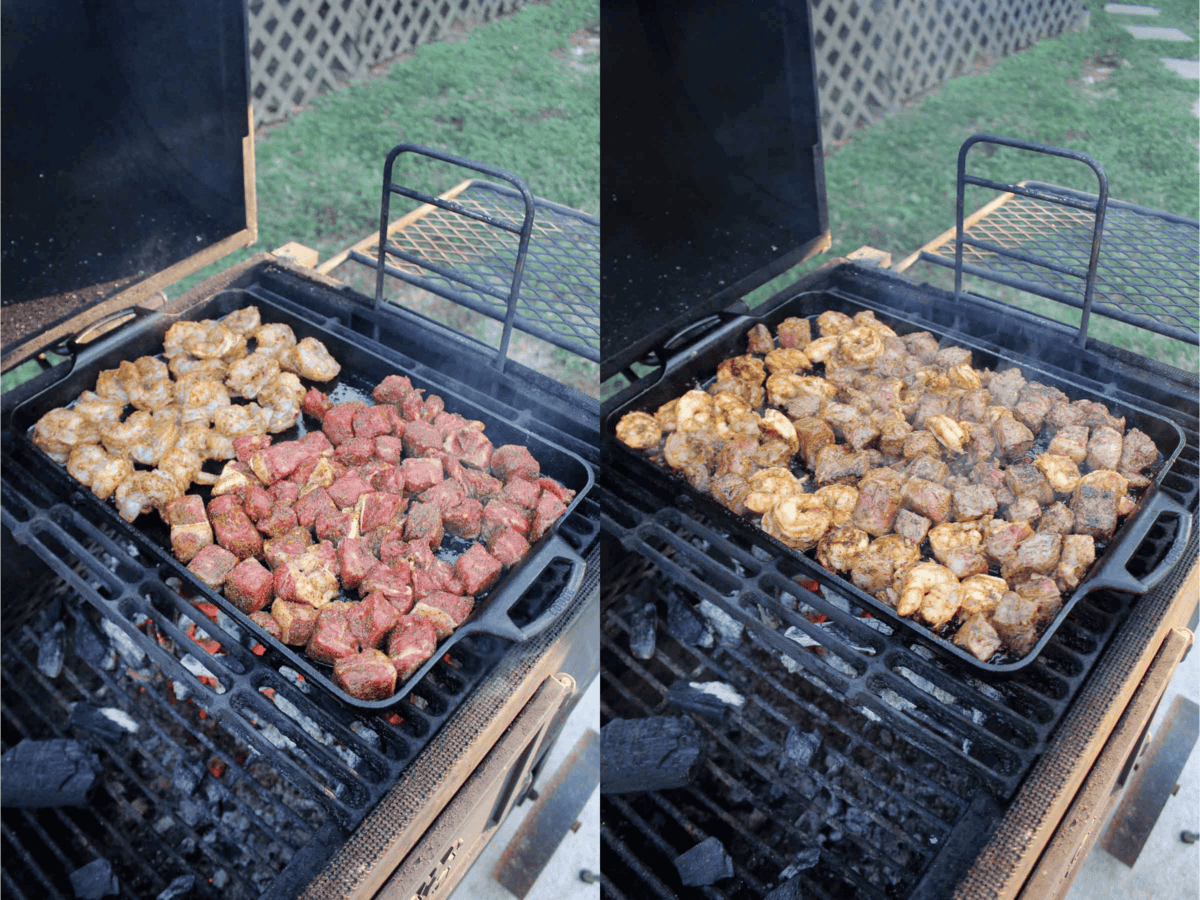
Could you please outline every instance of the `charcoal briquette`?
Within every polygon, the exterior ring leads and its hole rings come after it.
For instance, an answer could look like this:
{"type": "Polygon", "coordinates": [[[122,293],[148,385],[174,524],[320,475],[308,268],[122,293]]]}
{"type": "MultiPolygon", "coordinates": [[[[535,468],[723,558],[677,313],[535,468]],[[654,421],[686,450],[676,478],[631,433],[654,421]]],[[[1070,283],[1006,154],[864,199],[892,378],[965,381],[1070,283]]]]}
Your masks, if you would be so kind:
{"type": "Polygon", "coordinates": [[[802,732],[795,726],[791,726],[785,740],[785,754],[790,761],[801,767],[808,767],[821,744],[821,738],[819,732],[802,732]]]}
{"type": "Polygon", "coordinates": [[[683,711],[696,713],[714,721],[722,721],[730,708],[740,708],[744,702],[744,697],[730,686],[722,682],[691,682],[684,680],[679,680],[672,685],[665,697],[667,704],[683,711]]]}
{"type": "Polygon", "coordinates": [[[799,878],[794,877],[779,885],[768,893],[763,900],[803,900],[802,886],[799,878]]]}
{"type": "Polygon", "coordinates": [[[186,796],[192,795],[200,784],[206,770],[202,764],[196,763],[191,765],[181,762],[174,769],[172,773],[172,784],[182,794],[186,796]]]}
{"type": "Polygon", "coordinates": [[[72,727],[88,732],[111,742],[115,742],[125,735],[138,730],[137,723],[122,711],[114,708],[100,708],[81,701],[73,706],[68,721],[72,727]]]}
{"type": "Polygon", "coordinates": [[[166,888],[157,895],[156,900],[178,900],[189,895],[193,889],[195,884],[195,874],[185,874],[177,877],[170,882],[166,888]]]}
{"type": "Polygon", "coordinates": [[[655,604],[651,602],[644,604],[630,615],[629,636],[630,653],[636,658],[646,660],[653,658],[656,645],[657,619],[657,610],[655,604]]]}
{"type": "Polygon", "coordinates": [[[684,886],[707,886],[734,875],[733,861],[718,838],[710,837],[674,859],[674,863],[684,886]]]}
{"type": "Polygon", "coordinates": [[[80,742],[66,739],[38,741],[24,739],[4,753],[0,760],[3,776],[0,780],[0,807],[39,808],[84,805],[101,767],[97,758],[80,742]]]}
{"type": "Polygon", "coordinates": [[[696,647],[702,643],[707,630],[704,621],[692,608],[688,602],[672,591],[666,595],[667,615],[666,629],[669,634],[682,644],[696,647]]]}
{"type": "Polygon", "coordinates": [[[65,623],[60,620],[54,623],[53,627],[43,633],[38,641],[37,666],[38,670],[49,679],[56,679],[61,673],[64,661],[65,639],[65,623]]]}
{"type": "Polygon", "coordinates": [[[211,816],[208,807],[205,803],[191,798],[187,798],[180,802],[178,808],[179,815],[186,824],[193,827],[202,821],[206,820],[211,816]]]}
{"type": "Polygon", "coordinates": [[[98,859],[70,873],[69,878],[77,900],[99,900],[104,897],[117,895],[120,889],[118,880],[107,860],[98,859]]]}
{"type": "Polygon", "coordinates": [[[793,865],[797,871],[803,871],[813,867],[817,864],[820,858],[821,852],[819,847],[813,846],[805,849],[796,855],[793,865]]]}
{"type": "Polygon", "coordinates": [[[87,618],[80,616],[76,621],[74,639],[74,648],[77,655],[90,666],[94,668],[104,668],[103,664],[111,659],[111,651],[108,644],[87,618]]]}

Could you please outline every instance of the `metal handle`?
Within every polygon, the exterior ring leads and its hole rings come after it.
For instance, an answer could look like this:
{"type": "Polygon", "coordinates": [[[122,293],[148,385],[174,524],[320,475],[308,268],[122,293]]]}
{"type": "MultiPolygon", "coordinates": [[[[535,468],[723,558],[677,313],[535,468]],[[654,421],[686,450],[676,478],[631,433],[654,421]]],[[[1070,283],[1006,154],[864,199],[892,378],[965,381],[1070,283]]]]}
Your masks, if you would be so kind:
{"type": "Polygon", "coordinates": [[[141,319],[153,314],[155,311],[135,306],[116,311],[104,316],[89,324],[71,337],[66,339],[62,346],[69,355],[74,357],[96,341],[104,337],[112,337],[118,332],[141,319]],[[91,340],[83,341],[85,336],[109,323],[126,317],[130,320],[122,326],[95,335],[91,340]]]}
{"type": "Polygon", "coordinates": [[[566,559],[570,564],[571,572],[566,584],[550,607],[535,619],[524,626],[518,626],[509,616],[511,608],[503,610],[503,616],[485,617],[478,622],[478,629],[515,642],[523,642],[541,633],[557,619],[574,598],[582,582],[586,562],[560,535],[554,533],[529,557],[522,561],[521,568],[513,582],[506,585],[506,590],[511,590],[515,598],[519,599],[553,559],[566,559]]]}
{"type": "MultiPolygon", "coordinates": [[[[959,149],[957,171],[955,254],[955,299],[962,294],[963,244],[976,247],[998,255],[1085,279],[1084,300],[1077,344],[1082,348],[1086,345],[1087,331],[1093,299],[1108,196],[1108,181],[1102,166],[1093,157],[1078,151],[988,134],[979,134],[968,138],[959,149]],[[1084,270],[1037,257],[1027,253],[1002,247],[995,243],[964,237],[965,188],[967,184],[1025,196],[1041,201],[1083,210],[1096,212],[1088,268],[1084,270]],[[1097,176],[1100,191],[1094,201],[1046,187],[1004,183],[966,174],[966,159],[968,151],[977,143],[989,143],[1078,161],[1090,167],[1097,176]]],[[[973,274],[1003,283],[1010,283],[993,277],[981,266],[966,267],[973,274]]]]}
{"type": "Polygon", "coordinates": [[[1192,517],[1190,511],[1159,490],[1146,504],[1137,516],[1128,525],[1130,531],[1123,538],[1089,586],[1090,589],[1107,588],[1137,594],[1144,594],[1158,584],[1178,563],[1186,550],[1192,527],[1192,517]],[[1180,523],[1171,547],[1160,563],[1144,577],[1138,578],[1129,573],[1126,566],[1152,527],[1162,514],[1175,514],[1180,523]]]}

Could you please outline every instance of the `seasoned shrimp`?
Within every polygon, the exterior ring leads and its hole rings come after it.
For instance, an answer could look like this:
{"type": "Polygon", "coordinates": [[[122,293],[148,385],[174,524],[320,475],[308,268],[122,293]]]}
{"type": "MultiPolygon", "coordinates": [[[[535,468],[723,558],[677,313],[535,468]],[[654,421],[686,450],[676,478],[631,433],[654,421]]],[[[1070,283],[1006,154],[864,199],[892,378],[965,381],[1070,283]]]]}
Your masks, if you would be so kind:
{"type": "Polygon", "coordinates": [[[87,444],[76,448],[71,451],[66,461],[66,468],[70,475],[85,485],[90,487],[94,472],[108,460],[108,455],[102,446],[98,444],[87,444]]]}
{"type": "MultiPolygon", "coordinates": [[[[142,435],[128,444],[124,452],[132,461],[148,466],[155,466],[165,453],[174,446],[179,436],[179,411],[175,408],[164,408],[150,415],[150,422],[142,435]]],[[[137,415],[136,411],[130,418],[137,415]]]]}
{"type": "Polygon", "coordinates": [[[622,417],[617,424],[616,433],[618,440],[632,448],[641,450],[656,447],[662,437],[662,430],[655,417],[644,412],[631,412],[622,417]]]}
{"type": "Polygon", "coordinates": [[[191,334],[182,342],[183,349],[195,357],[202,359],[220,359],[230,362],[246,354],[246,337],[236,333],[220,322],[207,320],[198,323],[202,328],[191,334]]]}
{"type": "Polygon", "coordinates": [[[186,347],[189,341],[202,339],[205,330],[204,326],[199,323],[184,320],[172,324],[164,336],[163,354],[169,359],[186,354],[190,355],[186,347]]]}
{"type": "Polygon", "coordinates": [[[101,438],[101,432],[95,423],[74,410],[63,408],[58,408],[49,411],[38,420],[34,427],[32,441],[58,463],[65,463],[72,451],[79,446],[96,443],[101,438]]]}
{"type": "Polygon", "coordinates": [[[98,427],[104,423],[119,420],[124,410],[124,405],[116,400],[103,398],[91,391],[84,391],[72,407],[75,412],[92,422],[98,427]]]}
{"type": "Polygon", "coordinates": [[[142,357],[132,362],[122,361],[115,373],[115,379],[120,385],[128,403],[141,410],[156,410],[167,406],[174,402],[174,390],[167,365],[160,360],[150,357],[142,357]]]}
{"type": "Polygon", "coordinates": [[[782,348],[773,350],[766,355],[764,362],[766,369],[772,374],[780,372],[805,371],[811,369],[812,365],[804,351],[796,348],[782,348]]]}
{"type": "Polygon", "coordinates": [[[944,562],[952,551],[965,548],[978,549],[983,546],[983,535],[974,523],[946,522],[932,527],[927,534],[933,556],[940,562],[944,562]]]}
{"type": "Polygon", "coordinates": [[[114,493],[120,484],[134,473],[133,463],[121,456],[107,453],[96,444],[74,450],[67,462],[68,471],[75,477],[90,488],[99,499],[106,499],[114,493]]]}
{"type": "Polygon", "coordinates": [[[119,514],[127,521],[131,522],[141,514],[157,508],[161,510],[170,501],[183,495],[175,481],[167,475],[157,470],[135,472],[116,488],[116,502],[119,514]]]}
{"type": "Polygon", "coordinates": [[[825,534],[818,544],[816,552],[818,561],[826,568],[835,572],[845,572],[850,570],[858,556],[866,550],[871,542],[868,533],[847,524],[834,527],[825,534]]]}
{"type": "Polygon", "coordinates": [[[745,381],[755,385],[761,385],[766,377],[766,369],[763,359],[756,356],[750,354],[724,359],[717,367],[717,382],[732,380],[745,381]]]}
{"type": "Polygon", "coordinates": [[[230,313],[220,320],[227,328],[236,334],[249,336],[261,325],[261,315],[257,306],[252,305],[230,313]]]}
{"type": "Polygon", "coordinates": [[[804,352],[811,363],[823,363],[829,360],[838,347],[839,343],[839,336],[835,334],[823,334],[823,336],[811,342],[804,348],[804,352]]]}
{"type": "Polygon", "coordinates": [[[817,490],[814,495],[823,502],[831,512],[834,526],[842,526],[848,524],[857,505],[859,492],[855,487],[844,484],[831,484],[817,490]]]}
{"type": "Polygon", "coordinates": [[[882,337],[897,337],[896,332],[884,323],[878,321],[872,310],[864,310],[855,314],[852,321],[858,326],[866,326],[877,332],[882,337]]]}
{"type": "Polygon", "coordinates": [[[842,360],[856,367],[861,367],[873,362],[884,350],[882,339],[878,331],[868,326],[862,325],[843,332],[839,337],[837,350],[842,360]]]}
{"type": "Polygon", "coordinates": [[[714,402],[712,396],[701,390],[693,390],[686,393],[679,398],[676,410],[676,426],[679,431],[687,433],[698,432],[710,432],[713,428],[713,420],[714,402]]]}
{"type": "Polygon", "coordinates": [[[309,379],[324,382],[332,379],[340,372],[341,367],[321,342],[312,337],[302,339],[294,348],[285,349],[280,355],[281,367],[309,379]]]}
{"type": "Polygon", "coordinates": [[[782,499],[803,492],[803,484],[787,469],[780,466],[757,470],[748,480],[749,493],[744,500],[744,504],[748,510],[759,514],[766,513],[782,499]]]}
{"type": "Polygon", "coordinates": [[[288,325],[280,323],[271,323],[262,325],[254,331],[252,336],[256,342],[255,353],[267,354],[278,359],[282,352],[296,346],[297,340],[293,331],[288,325]]]}
{"type": "Polygon", "coordinates": [[[931,415],[925,421],[925,429],[931,433],[943,447],[956,454],[964,453],[963,443],[967,438],[967,434],[961,424],[950,417],[945,415],[931,415]]]}
{"type": "Polygon", "coordinates": [[[169,370],[174,377],[178,379],[189,377],[201,377],[219,381],[224,380],[228,371],[228,364],[219,359],[198,359],[189,354],[184,353],[170,359],[168,365],[169,370]]]}
{"type": "Polygon", "coordinates": [[[897,612],[903,616],[916,614],[917,618],[933,628],[938,628],[951,620],[959,610],[962,600],[962,591],[958,580],[950,570],[934,562],[923,562],[914,567],[908,574],[901,591],[897,612]]]}
{"type": "Polygon", "coordinates": [[[1079,484],[1081,476],[1076,462],[1067,456],[1048,453],[1043,453],[1035,458],[1034,465],[1044,474],[1054,491],[1061,494],[1072,493],[1079,484]]]}
{"type": "Polygon", "coordinates": [[[306,392],[295,373],[283,372],[276,376],[259,391],[257,401],[269,415],[267,431],[273,434],[282,432],[295,425],[301,414],[300,405],[306,392]]]}
{"type": "Polygon", "coordinates": [[[759,419],[759,430],[764,441],[773,440],[779,440],[786,444],[789,453],[794,454],[799,450],[799,438],[794,425],[783,413],[775,409],[767,409],[759,419]]]}
{"type": "Polygon", "coordinates": [[[201,471],[205,459],[200,454],[192,450],[176,445],[167,451],[160,459],[156,469],[171,478],[178,487],[181,493],[188,491],[193,482],[204,483],[214,483],[215,476],[201,471]]]}
{"type": "Polygon", "coordinates": [[[762,527],[765,532],[790,547],[805,551],[817,544],[832,525],[832,515],[819,498],[809,494],[785,496],[762,517],[762,527]]]}
{"type": "Polygon", "coordinates": [[[232,405],[220,408],[214,416],[213,430],[219,434],[231,438],[240,436],[265,434],[270,420],[270,414],[264,410],[255,402],[244,405],[232,405]]]}
{"type": "Polygon", "coordinates": [[[199,376],[191,376],[176,382],[176,401],[181,410],[181,421],[186,424],[193,421],[210,422],[218,409],[231,403],[229,393],[221,382],[199,376]]]}
{"type": "Polygon", "coordinates": [[[272,355],[257,351],[231,364],[225,382],[228,388],[240,396],[253,400],[257,398],[259,392],[273,379],[281,373],[280,362],[272,355]]]}
{"type": "Polygon", "coordinates": [[[961,583],[962,593],[959,617],[965,619],[980,613],[990,619],[992,613],[998,605],[1003,596],[1010,588],[1003,578],[978,573],[965,579],[961,583]]]}
{"type": "Polygon", "coordinates": [[[855,324],[853,319],[844,313],[828,309],[817,317],[817,324],[822,336],[836,336],[851,330],[855,324]]]}
{"type": "Polygon", "coordinates": [[[981,389],[982,382],[977,372],[967,363],[962,363],[951,368],[947,374],[950,384],[955,387],[971,391],[981,389]]]}

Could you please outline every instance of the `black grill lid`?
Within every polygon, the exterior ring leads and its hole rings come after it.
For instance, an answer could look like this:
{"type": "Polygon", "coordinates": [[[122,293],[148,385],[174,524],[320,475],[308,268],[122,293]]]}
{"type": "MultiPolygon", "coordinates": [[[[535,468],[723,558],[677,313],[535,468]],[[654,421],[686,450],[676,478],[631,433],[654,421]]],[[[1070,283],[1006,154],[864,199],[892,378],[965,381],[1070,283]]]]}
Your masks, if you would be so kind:
{"type": "Polygon", "coordinates": [[[765,1],[695,5],[682,0],[604,0],[601,13],[605,53],[602,105],[602,380],[609,377],[705,315],[727,307],[743,294],[803,259],[827,232],[828,225],[809,4],[765,1]]]}
{"type": "Polygon", "coordinates": [[[92,292],[94,300],[153,278],[153,291],[254,239],[253,151],[249,115],[246,15],[243,0],[99,0],[3,0],[3,215],[2,296],[4,305],[71,292],[92,292]],[[164,279],[153,276],[188,259],[164,279]]]}

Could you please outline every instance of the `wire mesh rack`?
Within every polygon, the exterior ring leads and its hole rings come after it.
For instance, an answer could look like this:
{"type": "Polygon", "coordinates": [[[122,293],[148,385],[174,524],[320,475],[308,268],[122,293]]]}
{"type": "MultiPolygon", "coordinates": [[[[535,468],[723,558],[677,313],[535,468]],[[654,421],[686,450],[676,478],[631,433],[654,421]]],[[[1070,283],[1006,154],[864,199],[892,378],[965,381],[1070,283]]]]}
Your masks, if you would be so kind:
{"type": "MultiPolygon", "coordinates": [[[[1105,217],[1091,312],[1194,344],[1200,341],[1200,222],[1109,198],[1105,217]]],[[[992,244],[1067,268],[1087,268],[1096,213],[1006,192],[964,221],[964,237],[992,244]]],[[[1080,279],[1038,263],[996,254],[980,247],[963,244],[963,271],[1083,309],[1080,279]]],[[[952,228],[896,266],[901,272],[919,260],[951,269],[955,268],[955,232],[952,228]]],[[[1037,182],[1021,182],[1021,186],[1094,201],[1091,195],[1037,182]]]]}

